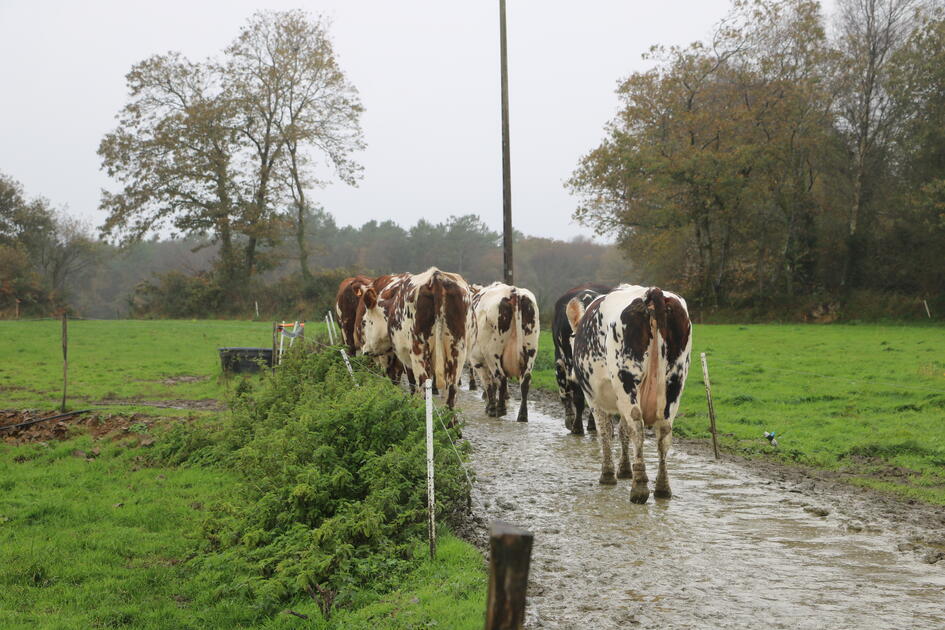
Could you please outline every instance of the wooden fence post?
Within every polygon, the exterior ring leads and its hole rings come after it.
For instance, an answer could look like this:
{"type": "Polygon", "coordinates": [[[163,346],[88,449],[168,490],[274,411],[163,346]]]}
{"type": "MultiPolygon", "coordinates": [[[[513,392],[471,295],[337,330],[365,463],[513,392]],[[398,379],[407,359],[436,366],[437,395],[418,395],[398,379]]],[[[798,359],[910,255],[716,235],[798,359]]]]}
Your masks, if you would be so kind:
{"type": "Polygon", "coordinates": [[[715,459],[719,459],[717,440],[716,420],[711,393],[711,389],[707,364],[706,352],[701,352],[701,359],[708,409],[710,420],[710,430],[711,432],[715,459]]]}
{"type": "Polygon", "coordinates": [[[64,413],[66,409],[67,383],[67,350],[68,346],[67,331],[67,314],[63,311],[61,319],[61,331],[63,359],[63,390],[60,411],[64,413]]]}
{"type": "Polygon", "coordinates": [[[533,535],[525,530],[497,520],[492,522],[490,529],[490,570],[485,630],[521,630],[524,623],[527,586],[533,535]]]}

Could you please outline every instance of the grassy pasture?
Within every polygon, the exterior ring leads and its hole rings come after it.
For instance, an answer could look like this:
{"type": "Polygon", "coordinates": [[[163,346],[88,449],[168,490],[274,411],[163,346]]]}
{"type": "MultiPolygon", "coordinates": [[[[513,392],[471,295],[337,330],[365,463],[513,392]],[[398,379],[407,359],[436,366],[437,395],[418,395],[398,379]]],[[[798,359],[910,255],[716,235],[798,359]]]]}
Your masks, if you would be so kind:
{"type": "MultiPolygon", "coordinates": [[[[707,351],[723,447],[748,455],[757,455],[849,473],[851,481],[934,503],[945,503],[945,331],[941,327],[892,325],[701,325],[694,329],[693,363],[676,428],[679,436],[709,437],[699,354],[707,351]],[[764,431],[776,431],[780,445],[776,450],[762,437],[764,431]]],[[[70,405],[74,407],[103,399],[137,401],[136,406],[115,408],[180,415],[179,411],[147,408],[147,401],[225,399],[228,382],[220,378],[217,346],[268,346],[272,330],[267,322],[219,321],[74,321],[70,323],[70,405]],[[185,382],[166,381],[178,376],[197,376],[204,380],[185,382]]],[[[61,356],[58,321],[0,323],[0,407],[54,407],[61,384],[61,356]]],[[[535,386],[555,391],[551,336],[543,332],[534,377],[535,386]]],[[[324,325],[310,324],[308,335],[323,334],[324,325]]]]}
{"type": "MultiPolygon", "coordinates": [[[[222,379],[217,347],[271,347],[271,323],[264,322],[205,320],[193,321],[149,320],[89,321],[75,320],[68,324],[69,360],[68,406],[74,409],[104,400],[124,403],[110,406],[111,410],[133,410],[159,414],[178,413],[147,405],[147,401],[206,401],[224,398],[228,384],[222,379]]],[[[10,408],[51,408],[61,394],[62,373],[61,326],[59,320],[0,322],[0,406],[10,408]]],[[[313,322],[306,325],[307,336],[324,334],[325,324],[313,322]]]]}
{"type": "MultiPolygon", "coordinates": [[[[390,591],[390,578],[351,585],[345,592],[348,603],[326,619],[308,595],[289,601],[286,606],[308,617],[307,621],[258,603],[239,580],[253,580],[253,565],[215,555],[207,533],[237,507],[245,506],[248,483],[234,466],[196,460],[177,467],[154,455],[175,441],[167,427],[193,427],[194,435],[203,435],[201,427],[228,424],[230,415],[150,408],[147,400],[225,399],[228,388],[247,387],[239,378],[227,382],[220,378],[216,346],[268,345],[270,332],[268,323],[224,322],[106,322],[70,321],[71,390],[85,403],[103,398],[128,398],[145,402],[115,411],[189,415],[191,420],[169,418],[153,427],[156,446],[142,449],[140,435],[119,433],[97,440],[79,431],[69,439],[12,446],[0,442],[0,628],[297,628],[303,626],[317,629],[447,627],[460,629],[480,627],[485,603],[485,577],[480,552],[441,528],[437,559],[428,561],[424,543],[412,551],[412,570],[397,577],[396,588],[390,591]],[[205,380],[160,382],[174,376],[206,376],[205,380]]],[[[0,407],[36,407],[50,410],[56,403],[60,373],[59,322],[0,322],[0,354],[4,360],[0,407]]],[[[248,388],[263,387],[263,379],[252,378],[248,388]]]]}
{"type": "MultiPolygon", "coordinates": [[[[708,421],[699,352],[707,352],[718,429],[723,447],[751,456],[762,455],[848,474],[852,482],[935,503],[945,504],[945,331],[941,327],[890,325],[702,325],[694,328],[692,361],[680,413],[675,425],[677,436],[708,438],[708,421]],[[774,449],[763,436],[764,431],[776,431],[779,447],[774,449]]],[[[550,335],[543,336],[535,382],[541,387],[556,391],[550,335]]]]}

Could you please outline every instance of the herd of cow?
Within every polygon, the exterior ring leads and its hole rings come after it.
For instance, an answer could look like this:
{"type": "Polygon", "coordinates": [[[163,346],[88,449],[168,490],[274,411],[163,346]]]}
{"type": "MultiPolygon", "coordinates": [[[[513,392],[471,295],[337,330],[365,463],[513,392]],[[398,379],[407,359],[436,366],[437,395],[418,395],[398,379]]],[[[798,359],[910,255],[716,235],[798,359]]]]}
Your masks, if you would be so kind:
{"type": "MultiPolygon", "coordinates": [[[[575,434],[584,433],[583,411],[589,407],[587,430],[598,430],[602,449],[601,484],[616,484],[618,478],[632,478],[631,501],[645,503],[650,493],[643,455],[644,426],[654,429],[660,463],[653,496],[664,498],[672,496],[665,465],[672,429],[690,363],[691,324],[684,298],[658,288],[623,284],[615,288],[591,283],[570,289],[556,303],[552,324],[557,382],[568,428],[575,434]],[[612,457],[613,418],[617,417],[622,450],[616,474],[612,457]],[[629,451],[633,445],[632,465],[629,451]]],[[[341,282],[336,300],[336,312],[349,353],[372,356],[395,383],[405,374],[412,391],[428,379],[446,392],[448,406],[452,409],[464,366],[470,364],[470,389],[474,388],[477,377],[483,388],[487,414],[496,418],[507,414],[508,379],[518,379],[522,390],[518,421],[528,421],[527,399],[540,331],[538,304],[531,291],[497,282],[484,286],[467,283],[460,275],[432,268],[421,274],[406,273],[372,278],[361,275],[348,278],[341,282]]]]}

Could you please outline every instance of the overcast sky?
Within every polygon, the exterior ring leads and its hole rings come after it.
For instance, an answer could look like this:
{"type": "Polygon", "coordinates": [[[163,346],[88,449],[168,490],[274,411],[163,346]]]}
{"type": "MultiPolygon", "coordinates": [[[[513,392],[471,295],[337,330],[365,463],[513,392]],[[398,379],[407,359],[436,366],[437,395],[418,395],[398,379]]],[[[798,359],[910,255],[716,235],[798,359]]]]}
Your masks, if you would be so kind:
{"type": "MultiPolygon", "coordinates": [[[[126,100],[125,75],[133,64],[153,54],[176,50],[195,61],[219,54],[254,10],[299,8],[332,18],[331,34],[342,67],[361,94],[366,109],[363,126],[368,147],[360,156],[366,175],[357,189],[336,183],[314,194],[342,225],[391,218],[406,226],[423,217],[438,223],[453,214],[478,213],[494,229],[501,229],[500,117],[497,0],[334,0],[282,2],[231,0],[96,1],[0,0],[0,170],[20,181],[30,196],[42,195],[97,227],[105,216],[98,210],[99,190],[112,184],[100,168],[96,148],[126,100]]],[[[562,186],[582,156],[603,138],[603,126],[616,112],[616,81],[648,65],[640,57],[653,43],[685,44],[704,37],[729,8],[729,0],[508,0],[513,216],[515,228],[529,234],[566,238],[591,232],[571,221],[575,201],[562,186]]]]}

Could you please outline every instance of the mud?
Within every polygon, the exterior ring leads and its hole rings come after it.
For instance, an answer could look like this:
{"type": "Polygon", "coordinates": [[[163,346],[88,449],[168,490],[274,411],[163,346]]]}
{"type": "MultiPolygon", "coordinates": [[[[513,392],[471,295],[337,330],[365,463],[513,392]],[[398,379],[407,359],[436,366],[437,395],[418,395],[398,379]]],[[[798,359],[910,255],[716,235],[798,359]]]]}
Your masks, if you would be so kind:
{"type": "MultiPolygon", "coordinates": [[[[0,440],[9,445],[58,441],[69,439],[83,432],[88,432],[95,440],[133,438],[139,446],[149,446],[155,440],[147,434],[155,424],[170,421],[166,418],[157,418],[138,413],[134,414],[109,414],[91,413],[71,417],[56,421],[41,422],[22,428],[0,431],[0,440]]],[[[35,413],[28,410],[10,411],[0,411],[0,427],[16,424],[45,416],[52,416],[56,413],[35,413]]]]}
{"type": "MultiPolygon", "coordinates": [[[[945,511],[929,506],[915,506],[851,488],[837,481],[775,466],[768,470],[730,457],[716,463],[700,444],[675,445],[668,464],[674,499],[631,504],[628,480],[613,487],[599,486],[600,456],[597,435],[571,436],[564,427],[560,407],[541,401],[531,405],[529,424],[486,417],[479,397],[464,391],[459,399],[466,421],[463,432],[472,445],[472,464],[477,476],[472,502],[480,525],[498,517],[533,531],[534,539],[526,628],[847,628],[945,628],[945,511]]],[[[649,436],[645,452],[651,480],[655,478],[656,454],[649,436]]],[[[484,541],[484,527],[478,528],[479,542],[484,541]]]]}
{"type": "Polygon", "coordinates": [[[145,400],[137,398],[110,398],[94,401],[91,404],[99,406],[146,406],[158,408],[204,411],[224,411],[226,408],[225,404],[215,399],[190,400],[182,399],[158,400],[145,400]]]}

